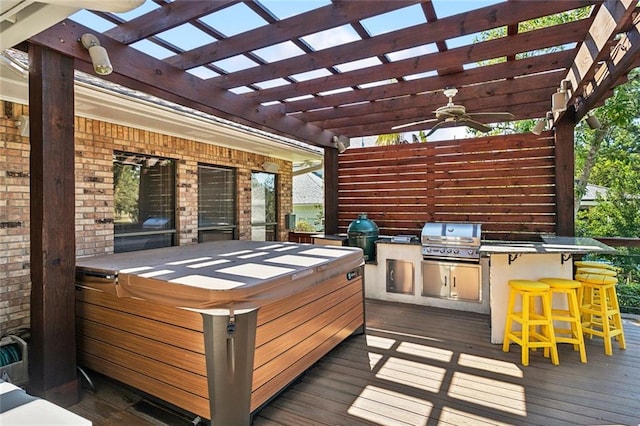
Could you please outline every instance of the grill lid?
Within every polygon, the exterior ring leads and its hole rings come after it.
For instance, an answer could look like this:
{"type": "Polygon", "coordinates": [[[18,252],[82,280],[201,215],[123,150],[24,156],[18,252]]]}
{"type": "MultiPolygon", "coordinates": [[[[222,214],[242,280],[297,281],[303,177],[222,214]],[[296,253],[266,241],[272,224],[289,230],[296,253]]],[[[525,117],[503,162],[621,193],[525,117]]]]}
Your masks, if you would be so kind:
{"type": "Polygon", "coordinates": [[[434,244],[447,246],[451,245],[454,246],[479,247],[481,242],[481,224],[461,223],[426,223],[422,229],[421,238],[422,245],[434,245],[434,244]]]}

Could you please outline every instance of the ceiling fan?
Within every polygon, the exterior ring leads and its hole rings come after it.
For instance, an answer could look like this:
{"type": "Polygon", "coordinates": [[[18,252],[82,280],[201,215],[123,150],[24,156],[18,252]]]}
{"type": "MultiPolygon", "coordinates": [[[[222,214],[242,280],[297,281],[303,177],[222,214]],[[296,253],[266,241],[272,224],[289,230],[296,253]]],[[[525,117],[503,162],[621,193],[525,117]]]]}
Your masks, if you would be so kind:
{"type": "Polygon", "coordinates": [[[484,122],[494,122],[507,121],[515,118],[511,113],[505,112],[467,113],[465,107],[461,105],[457,105],[453,103],[453,97],[458,93],[458,89],[454,87],[446,87],[443,91],[444,95],[449,99],[447,105],[437,108],[435,112],[436,119],[428,119],[399,125],[392,127],[393,130],[425,123],[435,123],[427,134],[427,137],[440,128],[453,127],[463,125],[482,132],[489,132],[492,128],[484,122]]]}

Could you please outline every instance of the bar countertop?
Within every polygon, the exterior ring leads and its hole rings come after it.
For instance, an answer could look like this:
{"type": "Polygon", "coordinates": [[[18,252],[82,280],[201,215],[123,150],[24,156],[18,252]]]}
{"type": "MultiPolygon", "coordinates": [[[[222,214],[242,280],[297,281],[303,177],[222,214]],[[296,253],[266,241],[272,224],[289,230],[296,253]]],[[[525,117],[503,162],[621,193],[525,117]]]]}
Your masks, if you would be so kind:
{"type": "Polygon", "coordinates": [[[480,249],[480,255],[486,255],[504,253],[552,253],[575,254],[584,254],[597,252],[604,253],[616,253],[615,249],[604,244],[592,238],[580,237],[562,237],[550,236],[548,237],[542,237],[542,242],[503,241],[493,240],[483,240],[480,249]]]}

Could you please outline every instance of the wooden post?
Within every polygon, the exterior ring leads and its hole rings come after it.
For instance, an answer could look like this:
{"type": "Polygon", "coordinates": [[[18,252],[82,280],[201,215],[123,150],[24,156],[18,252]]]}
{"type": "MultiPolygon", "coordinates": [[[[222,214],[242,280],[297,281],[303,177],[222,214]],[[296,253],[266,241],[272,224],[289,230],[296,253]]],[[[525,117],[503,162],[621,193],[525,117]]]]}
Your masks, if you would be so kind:
{"type": "Polygon", "coordinates": [[[29,392],[63,406],[71,405],[79,400],[79,382],[76,371],[75,316],[75,214],[74,143],[74,59],[35,45],[30,45],[29,99],[31,156],[30,161],[30,207],[31,310],[30,375],[29,392]]]}
{"type": "Polygon", "coordinates": [[[326,235],[338,234],[338,149],[325,148],[324,161],[324,184],[325,206],[325,222],[324,231],[326,235]]]}
{"type": "Polygon", "coordinates": [[[574,199],[574,148],[575,110],[573,106],[569,106],[567,110],[560,120],[555,124],[555,174],[556,196],[556,236],[575,236],[574,199]]]}

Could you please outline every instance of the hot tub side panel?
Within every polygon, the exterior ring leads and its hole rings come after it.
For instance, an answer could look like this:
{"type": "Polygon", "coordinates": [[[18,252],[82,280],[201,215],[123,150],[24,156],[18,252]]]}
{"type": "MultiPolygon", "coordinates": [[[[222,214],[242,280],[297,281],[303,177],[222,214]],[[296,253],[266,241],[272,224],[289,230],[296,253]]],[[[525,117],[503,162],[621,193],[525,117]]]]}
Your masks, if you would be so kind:
{"type": "Polygon", "coordinates": [[[209,418],[209,403],[202,315],[196,312],[166,306],[131,298],[119,298],[106,291],[95,290],[88,287],[77,286],[76,299],[76,321],[78,360],[79,364],[154,396],[192,413],[209,418]]]}
{"type": "Polygon", "coordinates": [[[254,366],[252,401],[251,406],[253,411],[261,406],[343,340],[364,326],[363,268],[359,266],[357,275],[348,280],[347,274],[337,275],[301,293],[268,304],[259,309],[254,366]]]}

